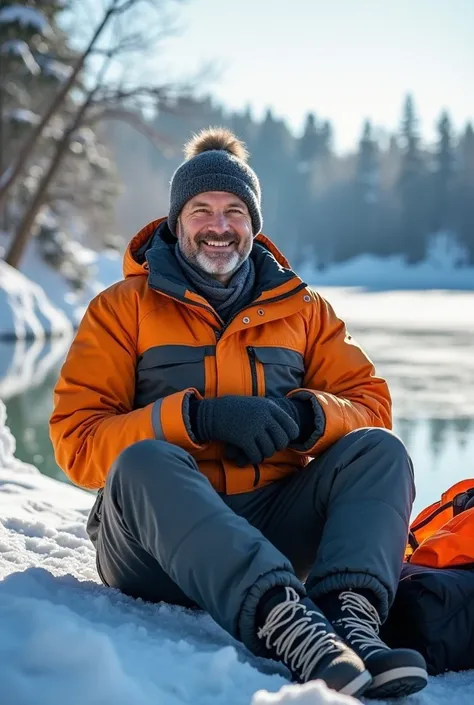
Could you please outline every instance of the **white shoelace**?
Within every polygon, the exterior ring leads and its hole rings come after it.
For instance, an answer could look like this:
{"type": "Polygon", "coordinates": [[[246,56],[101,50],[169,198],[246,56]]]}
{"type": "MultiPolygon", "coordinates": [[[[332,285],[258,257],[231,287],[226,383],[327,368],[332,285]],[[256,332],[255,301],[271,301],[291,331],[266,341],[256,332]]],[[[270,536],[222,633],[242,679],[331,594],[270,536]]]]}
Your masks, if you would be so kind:
{"type": "Polygon", "coordinates": [[[301,679],[305,682],[310,678],[313,670],[322,657],[340,651],[335,643],[336,635],[327,631],[327,622],[313,622],[312,615],[318,615],[317,612],[308,610],[300,601],[298,593],[292,587],[286,587],[286,600],[275,606],[269,614],[264,625],[258,632],[258,638],[265,639],[266,648],[274,647],[277,653],[291,669],[301,673],[301,679]],[[277,632],[289,622],[289,626],[278,637],[274,639],[275,632],[277,632]],[[299,610],[302,616],[297,621],[292,621],[299,610]],[[301,641],[295,646],[295,641],[301,640],[301,641]]]}
{"type": "Polygon", "coordinates": [[[390,648],[379,638],[379,630],[381,623],[379,615],[377,611],[367,598],[355,592],[345,591],[338,596],[342,603],[341,612],[349,612],[349,616],[342,617],[340,621],[346,630],[345,636],[346,640],[353,646],[357,645],[360,651],[373,650],[373,653],[390,648]]]}

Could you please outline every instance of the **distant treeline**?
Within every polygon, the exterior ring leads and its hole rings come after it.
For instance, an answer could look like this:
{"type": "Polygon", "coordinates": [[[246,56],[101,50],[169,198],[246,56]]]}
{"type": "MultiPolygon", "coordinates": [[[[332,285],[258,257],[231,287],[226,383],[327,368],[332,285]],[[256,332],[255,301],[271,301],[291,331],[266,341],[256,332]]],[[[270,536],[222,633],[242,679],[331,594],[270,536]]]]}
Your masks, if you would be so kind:
{"type": "Polygon", "coordinates": [[[454,134],[449,114],[443,111],[438,122],[436,143],[428,145],[422,142],[412,96],[408,96],[403,107],[399,133],[391,135],[376,132],[367,120],[355,152],[340,156],[333,151],[333,124],[308,113],[302,136],[294,136],[284,121],[276,119],[269,110],[262,122],[254,120],[249,110],[241,114],[226,112],[210,99],[178,101],[172,113],[162,113],[153,120],[153,127],[169,146],[159,150],[122,124],[108,130],[108,138],[115,153],[124,188],[118,208],[118,219],[122,234],[127,237],[147,220],[166,213],[169,179],[182,159],[181,146],[193,132],[210,125],[227,125],[246,142],[251,154],[250,162],[260,178],[263,194],[264,232],[283,248],[294,264],[312,258],[321,267],[364,253],[382,255],[403,254],[410,263],[424,259],[436,233],[448,230],[460,264],[474,263],[474,129],[468,122],[461,134],[454,134]]]}

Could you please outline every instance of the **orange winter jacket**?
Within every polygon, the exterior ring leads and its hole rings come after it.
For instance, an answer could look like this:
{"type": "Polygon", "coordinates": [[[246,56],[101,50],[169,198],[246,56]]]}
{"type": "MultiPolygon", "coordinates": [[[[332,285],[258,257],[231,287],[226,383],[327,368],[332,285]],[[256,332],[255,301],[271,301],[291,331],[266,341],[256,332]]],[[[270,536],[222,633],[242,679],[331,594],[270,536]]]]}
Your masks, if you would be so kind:
{"type": "Polygon", "coordinates": [[[309,289],[293,271],[276,247],[262,234],[256,238],[252,251],[256,274],[255,300],[225,324],[206,300],[190,288],[174,255],[175,241],[164,219],[151,222],[133,238],[124,256],[124,279],[101,293],[89,305],[72,344],[55,389],[50,432],[57,462],[74,483],[87,488],[102,488],[111,464],[127,446],[144,439],[160,438],[189,451],[217,491],[233,494],[248,491],[296,471],[348,432],[364,426],[391,427],[391,403],[386,381],[376,376],[371,361],[349,335],[327,301],[309,289]],[[189,396],[251,395],[286,396],[298,391],[317,398],[326,416],[324,435],[305,450],[285,449],[258,466],[240,468],[224,458],[224,446],[216,441],[202,446],[194,442],[186,414],[189,396]]]}
{"type": "Polygon", "coordinates": [[[450,488],[442,495],[441,499],[423,510],[411,524],[408,544],[405,559],[409,562],[433,568],[449,568],[457,566],[474,566],[474,508],[466,508],[467,503],[474,498],[474,479],[468,479],[457,483],[450,488]]]}

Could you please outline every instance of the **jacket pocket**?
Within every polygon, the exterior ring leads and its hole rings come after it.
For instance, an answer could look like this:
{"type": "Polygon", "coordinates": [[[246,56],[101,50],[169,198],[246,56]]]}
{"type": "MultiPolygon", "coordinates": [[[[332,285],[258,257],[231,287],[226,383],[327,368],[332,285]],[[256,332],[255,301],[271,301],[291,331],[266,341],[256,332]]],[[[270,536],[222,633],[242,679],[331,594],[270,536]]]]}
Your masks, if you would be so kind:
{"type": "Polygon", "coordinates": [[[252,376],[252,380],[257,379],[259,365],[263,371],[264,383],[264,395],[270,397],[283,397],[293,390],[302,386],[305,372],[303,355],[296,351],[281,347],[250,346],[248,350],[252,376]]]}
{"type": "Polygon", "coordinates": [[[215,356],[215,346],[201,346],[195,347],[183,345],[166,345],[151,348],[142,355],[137,365],[136,374],[135,407],[139,408],[164,397],[191,387],[196,388],[203,396],[205,389],[205,356],[215,356]]]}

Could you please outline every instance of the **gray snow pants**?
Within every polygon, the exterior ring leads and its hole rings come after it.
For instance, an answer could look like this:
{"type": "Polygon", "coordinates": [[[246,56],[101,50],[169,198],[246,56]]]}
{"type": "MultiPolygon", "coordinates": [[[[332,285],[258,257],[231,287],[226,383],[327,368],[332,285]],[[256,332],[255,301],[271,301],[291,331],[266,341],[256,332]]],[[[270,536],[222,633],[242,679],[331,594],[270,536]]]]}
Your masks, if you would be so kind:
{"type": "Polygon", "coordinates": [[[247,493],[229,496],[218,494],[200,471],[191,455],[178,447],[159,440],[142,441],[124,450],[109,472],[103,493],[99,493],[88,523],[88,532],[97,550],[97,566],[102,582],[127,594],[150,601],[202,607],[220,625],[255,653],[263,653],[255,629],[255,610],[262,595],[274,585],[292,586],[301,594],[308,593],[315,601],[328,591],[355,588],[370,588],[378,599],[381,618],[385,618],[396,591],[407,538],[409,519],[414,497],[413,467],[403,444],[393,433],[377,428],[364,428],[348,434],[294,475],[247,493]]]}

